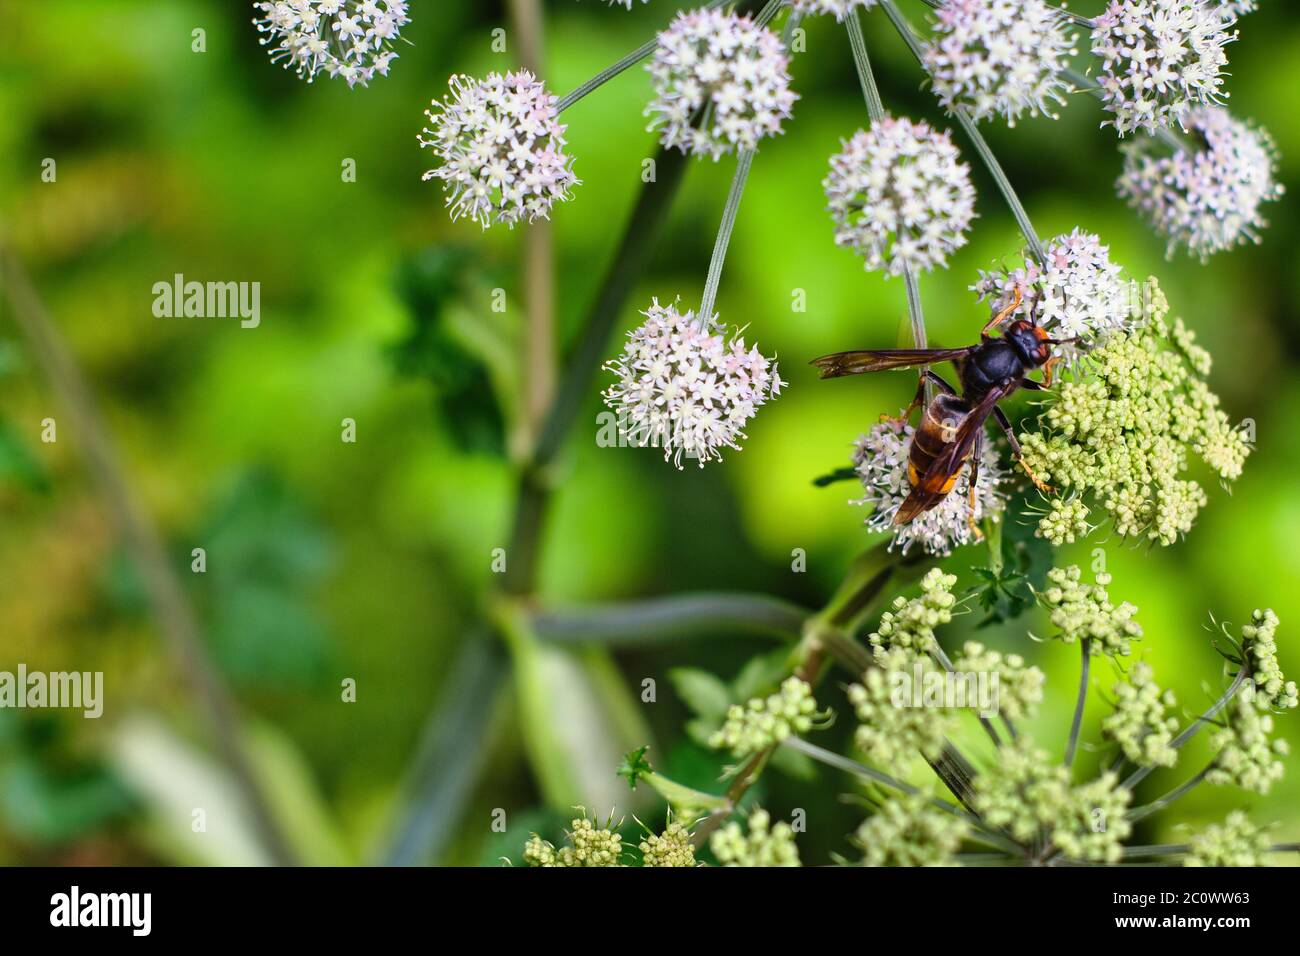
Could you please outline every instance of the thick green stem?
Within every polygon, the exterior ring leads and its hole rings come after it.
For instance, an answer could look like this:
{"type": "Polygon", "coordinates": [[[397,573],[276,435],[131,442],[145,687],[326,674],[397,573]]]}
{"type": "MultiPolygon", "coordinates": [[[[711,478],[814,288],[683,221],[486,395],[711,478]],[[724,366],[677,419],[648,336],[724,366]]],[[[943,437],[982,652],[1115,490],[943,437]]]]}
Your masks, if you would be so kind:
{"type": "Polygon", "coordinates": [[[1075,758],[1080,735],[1089,682],[1091,658],[1091,640],[1086,638],[1081,641],[1081,672],[1078,693],[1065,755],[1064,763],[1067,768],[1072,767],[1075,758]]]}
{"type": "MultiPolygon", "coordinates": [[[[1249,675],[1248,667],[1243,666],[1229,687],[1217,701],[1186,728],[1172,741],[1171,746],[1176,749],[1180,748],[1192,738],[1204,725],[1212,720],[1232,699],[1240,689],[1249,675]]],[[[1125,780],[1121,786],[1131,790],[1156,769],[1153,765],[1138,769],[1125,780]]]]}
{"type": "Polygon", "coordinates": [[[1212,761],[1193,777],[1164,796],[1144,806],[1133,809],[1127,815],[1129,820],[1133,822],[1139,821],[1171,804],[1199,785],[1215,767],[1217,761],[1212,761]]]}
{"type": "Polygon", "coordinates": [[[742,632],[797,640],[811,612],[779,599],[757,594],[731,593],[702,593],[671,596],[647,600],[540,610],[533,614],[532,625],[537,636],[552,642],[598,641],[606,646],[641,646],[695,635],[722,632],[742,632]]]}

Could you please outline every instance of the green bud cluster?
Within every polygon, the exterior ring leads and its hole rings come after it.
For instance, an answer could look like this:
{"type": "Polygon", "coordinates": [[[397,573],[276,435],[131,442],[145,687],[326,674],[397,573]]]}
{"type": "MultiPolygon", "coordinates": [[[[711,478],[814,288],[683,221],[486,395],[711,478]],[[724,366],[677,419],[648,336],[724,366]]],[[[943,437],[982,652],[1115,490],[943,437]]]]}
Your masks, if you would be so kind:
{"type": "Polygon", "coordinates": [[[810,684],[793,676],[783,682],[778,692],[763,698],[753,698],[744,705],[733,705],[729,708],[723,726],[709,738],[710,747],[729,749],[736,758],[743,758],[780,743],[788,737],[805,733],[817,724],[819,717],[810,684]]]}
{"type": "Polygon", "coordinates": [[[847,695],[860,723],[855,735],[856,746],[872,759],[884,765],[899,766],[911,761],[917,752],[929,759],[936,759],[943,750],[945,738],[957,725],[957,711],[953,708],[926,706],[910,706],[910,700],[900,703],[895,700],[897,675],[906,674],[909,681],[915,679],[915,668],[919,662],[923,673],[935,669],[933,663],[901,649],[883,653],[878,649],[878,665],[865,672],[862,683],[849,686],[847,695]]]}
{"type": "Polygon", "coordinates": [[[1026,461],[1038,476],[1073,498],[1052,508],[1040,521],[1036,533],[1059,546],[1083,534],[1090,511],[1083,501],[1085,495],[1108,513],[1119,535],[1144,537],[1168,546],[1188,531],[1208,497],[1197,481],[1184,477],[1193,456],[1199,457],[1226,482],[1238,478],[1251,449],[1241,431],[1232,425],[1203,378],[1210,372],[1210,358],[1179,319],[1168,324],[1168,302],[1152,278],[1145,301],[1137,310],[1133,331],[1112,333],[1101,347],[1089,353],[1089,373],[1056,389],[1040,422],[1042,429],[1020,435],[1026,461]]]}
{"type": "Polygon", "coordinates": [[[1131,825],[1125,817],[1132,794],[1118,785],[1118,778],[1110,772],[1082,785],[1072,785],[1068,768],[1053,761],[1025,735],[999,749],[999,764],[975,777],[972,806],[988,824],[1004,828],[1019,841],[1026,842],[1041,837],[1070,858],[1098,862],[1116,863],[1121,857],[1123,840],[1131,833],[1131,825]]]}
{"type": "Polygon", "coordinates": [[[936,808],[919,794],[914,794],[886,801],[856,831],[854,842],[863,851],[862,864],[869,866],[945,866],[954,864],[954,855],[969,831],[969,824],[959,817],[936,808]]]}
{"type": "Polygon", "coordinates": [[[1172,747],[1172,741],[1178,730],[1179,720],[1168,712],[1177,706],[1173,691],[1163,690],[1154,682],[1152,668],[1144,663],[1136,663],[1125,678],[1114,686],[1115,710],[1102,721],[1102,734],[1118,744],[1127,758],[1137,765],[1172,767],[1177,761],[1177,750],[1172,747]]]}
{"type": "Polygon", "coordinates": [[[566,833],[567,845],[557,848],[534,833],[524,847],[524,860],[527,865],[541,867],[612,867],[623,866],[622,857],[623,849],[621,836],[612,830],[607,823],[605,827],[598,827],[584,816],[571,821],[572,830],[566,833]]]}
{"type": "Polygon", "coordinates": [[[908,600],[900,596],[894,600],[891,610],[884,613],[876,631],[868,637],[878,659],[890,650],[900,649],[922,654],[928,653],[937,646],[935,628],[951,621],[956,598],[950,593],[957,579],[955,575],[944,574],[939,568],[932,568],[921,581],[921,596],[908,600]]]}
{"type": "Polygon", "coordinates": [[[1212,742],[1219,752],[1205,780],[1216,785],[1233,785],[1263,795],[1284,775],[1284,765],[1280,758],[1290,753],[1286,740],[1270,738],[1274,728],[1272,715],[1268,711],[1268,700],[1247,683],[1238,693],[1226,711],[1227,721],[1224,727],[1213,735],[1212,742]]]}
{"type": "Polygon", "coordinates": [[[714,833],[710,841],[710,848],[721,865],[731,867],[796,867],[801,865],[792,827],[783,821],[772,826],[770,815],[767,811],[760,809],[753,812],[748,819],[748,833],[734,820],[714,833]]]}
{"type": "Polygon", "coordinates": [[[662,834],[649,833],[639,844],[644,867],[696,867],[696,862],[689,828],[679,822],[670,821],[662,834]]]}
{"type": "Polygon", "coordinates": [[[953,661],[955,671],[967,673],[993,672],[998,678],[998,706],[1002,715],[1012,720],[1034,717],[1043,698],[1043,685],[1046,677],[1039,668],[1027,665],[1022,657],[1016,654],[1005,655],[987,648],[979,642],[965,642],[962,653],[953,661]]]}
{"type": "Polygon", "coordinates": [[[1097,574],[1095,586],[1082,583],[1080,570],[1076,565],[1063,568],[1053,568],[1047,573],[1048,585],[1040,595],[1040,600],[1050,611],[1050,620],[1059,631],[1059,638],[1067,644],[1090,639],[1091,652],[1096,655],[1128,656],[1131,651],[1130,641],[1143,635],[1141,628],[1133,618],[1138,609],[1127,601],[1115,606],[1111,604],[1106,588],[1111,580],[1108,574],[1097,574]]]}
{"type": "Polygon", "coordinates": [[[1184,865],[1190,867],[1251,867],[1268,866],[1270,843],[1267,832],[1252,823],[1243,811],[1232,811],[1222,825],[1210,825],[1189,839],[1189,852],[1184,861],[1184,865]]]}
{"type": "Polygon", "coordinates": [[[1241,630],[1242,644],[1248,659],[1256,689],[1263,695],[1262,701],[1275,710],[1283,710],[1297,707],[1297,684],[1293,681],[1286,681],[1277,656],[1276,632],[1279,622],[1277,615],[1270,609],[1254,611],[1251,623],[1243,626],[1241,630]]]}

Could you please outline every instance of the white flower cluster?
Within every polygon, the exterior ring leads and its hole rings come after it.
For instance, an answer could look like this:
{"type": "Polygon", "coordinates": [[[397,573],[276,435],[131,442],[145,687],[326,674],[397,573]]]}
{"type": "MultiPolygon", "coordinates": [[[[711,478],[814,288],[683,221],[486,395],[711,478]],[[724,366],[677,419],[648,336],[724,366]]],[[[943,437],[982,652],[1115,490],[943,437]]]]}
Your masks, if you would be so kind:
{"type": "Polygon", "coordinates": [[[1120,135],[1140,129],[1151,132],[1174,124],[1185,125],[1186,116],[1194,105],[1221,102],[1222,71],[1228,60],[1223,47],[1237,37],[1226,30],[1234,21],[1208,0],[1112,0],[1105,12],[1094,20],[1091,51],[1103,61],[1099,79],[1104,105],[1114,116],[1102,125],[1113,125],[1120,135]]]}
{"type": "Polygon", "coordinates": [[[791,736],[805,733],[814,728],[826,715],[818,713],[810,684],[792,675],[782,683],[778,692],[764,697],[751,698],[745,705],[731,705],[721,728],[710,737],[709,745],[718,749],[727,749],[737,758],[743,758],[779,744],[791,736]]]}
{"type": "Polygon", "coordinates": [[[1266,132],[1235,119],[1223,108],[1200,107],[1188,114],[1187,125],[1198,141],[1198,148],[1173,150],[1172,155],[1152,140],[1142,139],[1126,146],[1124,170],[1117,183],[1118,194],[1144,215],[1158,231],[1168,237],[1168,254],[1181,245],[1204,261],[1212,254],[1249,241],[1259,242],[1259,231],[1268,224],[1259,211],[1264,202],[1277,200],[1285,190],[1274,178],[1276,164],[1274,143],[1266,132]]]}
{"type": "MultiPolygon", "coordinates": [[[[1099,236],[1077,229],[1050,240],[1045,244],[1046,264],[1042,265],[1028,253],[1023,254],[1024,265],[1012,270],[980,270],[980,280],[971,287],[982,301],[989,300],[992,312],[1000,312],[1011,305],[1017,290],[1022,299],[1013,316],[1026,319],[1039,325],[1053,327],[1057,337],[1091,340],[1131,326],[1135,286],[1123,278],[1121,267],[1110,259],[1108,246],[1102,245],[1099,236]]],[[[1055,352],[1069,362],[1080,351],[1072,346],[1058,346],[1055,352]]]]}
{"type": "Polygon", "coordinates": [[[858,131],[830,161],[830,172],[823,183],[835,227],[835,244],[851,248],[863,257],[867,271],[883,270],[888,275],[900,275],[908,266],[921,271],[944,265],[949,254],[967,243],[966,234],[974,217],[974,194],[969,167],[963,162],[947,131],[940,134],[924,123],[888,117],[872,123],[869,131],[858,131]]]}
{"type": "Polygon", "coordinates": [[[876,5],[879,0],[791,0],[791,5],[794,12],[803,15],[834,15],[838,21],[843,21],[854,12],[855,8],[866,10],[876,5]]]}
{"type": "Polygon", "coordinates": [[[942,105],[948,109],[965,108],[975,121],[1002,114],[1011,126],[1021,114],[1054,116],[1049,101],[1064,105],[1068,84],[1060,75],[1075,51],[1065,15],[1042,0],[944,0],[937,12],[933,39],[925,46],[924,63],[942,105]]]}
{"type": "Polygon", "coordinates": [[[1003,502],[998,490],[1004,476],[995,449],[990,441],[983,441],[973,511],[970,505],[969,463],[963,467],[952,490],[939,505],[904,525],[896,526],[893,521],[900,507],[912,490],[907,474],[908,451],[914,427],[891,419],[874,426],[855,442],[853,460],[865,494],[853,503],[874,508],[864,524],[873,531],[894,532],[892,546],[906,553],[914,546],[931,555],[947,555],[956,547],[969,543],[976,535],[972,525],[1002,510],[1003,502]]]}
{"type": "Polygon", "coordinates": [[[491,73],[483,81],[459,74],[450,78],[450,95],[425,113],[430,123],[419,138],[420,146],[431,148],[443,165],[424,174],[423,180],[442,179],[453,220],[466,215],[486,228],[493,223],[513,224],[548,217],[554,202],[570,199],[570,189],[579,183],[572,170],[573,159],[564,152],[566,127],[558,122],[555,98],[530,72],[524,71],[504,74],[491,73]]]}
{"type": "Polygon", "coordinates": [[[310,82],[323,70],[330,77],[343,77],[350,86],[365,85],[377,74],[386,76],[392,61],[397,57],[391,46],[398,39],[401,27],[409,22],[407,0],[264,0],[253,4],[260,15],[253,20],[263,46],[272,46],[271,59],[295,70],[298,76],[310,82]]]}
{"type": "Polygon", "coordinates": [[[652,118],[648,129],[659,129],[662,145],[698,156],[710,156],[715,160],[738,149],[754,149],[762,138],[780,133],[782,121],[789,116],[797,96],[790,88],[789,59],[777,34],[745,17],[718,10],[701,9],[682,13],[659,35],[656,49],[648,68],[657,94],[644,113],[652,118]]]}
{"type": "Polygon", "coordinates": [[[1223,15],[1234,19],[1257,10],[1258,6],[1256,0],[1211,0],[1216,4],[1223,15]]]}
{"type": "Polygon", "coordinates": [[[774,361],[762,356],[756,346],[747,350],[743,338],[727,336],[726,326],[698,327],[693,312],[679,314],[676,305],[661,307],[656,299],[645,314],[646,321],[630,333],[622,355],[604,366],[619,378],[604,394],[606,404],[618,413],[622,437],[632,445],[663,447],[665,460],[671,458],[680,470],[682,457],[697,458],[700,465],[719,456],[722,448],[740,449],[737,440],[746,437],[742,429],[762,404],[778,395],[783,384],[774,361]]]}

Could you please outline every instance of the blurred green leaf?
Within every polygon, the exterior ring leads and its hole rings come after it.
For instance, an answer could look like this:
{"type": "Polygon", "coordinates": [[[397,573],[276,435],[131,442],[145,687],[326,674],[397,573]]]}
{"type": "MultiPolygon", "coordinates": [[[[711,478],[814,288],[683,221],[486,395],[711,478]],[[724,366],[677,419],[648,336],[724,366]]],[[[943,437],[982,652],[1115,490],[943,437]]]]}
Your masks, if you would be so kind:
{"type": "Polygon", "coordinates": [[[31,491],[46,492],[49,488],[49,480],[43,465],[31,452],[16,430],[4,419],[0,417],[0,481],[11,481],[31,491]]]}

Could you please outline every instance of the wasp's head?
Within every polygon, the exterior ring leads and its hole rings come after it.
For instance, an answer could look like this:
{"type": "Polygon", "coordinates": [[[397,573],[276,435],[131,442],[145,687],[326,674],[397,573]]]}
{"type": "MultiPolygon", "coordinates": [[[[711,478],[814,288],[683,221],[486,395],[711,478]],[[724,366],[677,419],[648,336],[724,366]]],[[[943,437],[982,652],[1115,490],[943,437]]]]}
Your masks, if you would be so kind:
{"type": "Polygon", "coordinates": [[[1026,320],[1021,319],[1012,323],[1007,329],[1004,336],[1028,367],[1035,368],[1045,365],[1051,357],[1051,341],[1047,332],[1042,328],[1026,320]]]}

